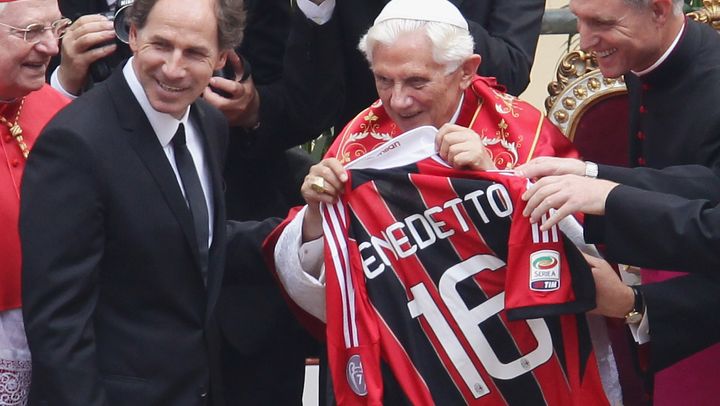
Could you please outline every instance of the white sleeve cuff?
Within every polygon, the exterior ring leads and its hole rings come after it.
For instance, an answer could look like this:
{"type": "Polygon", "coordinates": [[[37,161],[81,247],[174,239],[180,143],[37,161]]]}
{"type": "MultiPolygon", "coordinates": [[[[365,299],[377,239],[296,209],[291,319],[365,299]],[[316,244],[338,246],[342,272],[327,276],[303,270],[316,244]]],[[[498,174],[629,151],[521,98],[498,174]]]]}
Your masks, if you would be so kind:
{"type": "Polygon", "coordinates": [[[322,25],[329,21],[332,16],[333,11],[335,7],[335,0],[325,0],[319,6],[309,0],[297,0],[297,6],[307,18],[319,25],[322,25]]]}
{"type": "Polygon", "coordinates": [[[643,318],[641,319],[640,323],[634,324],[629,325],[631,332],[635,340],[639,344],[643,344],[648,342],[651,340],[649,328],[649,320],[647,307],[646,306],[643,314],[643,318]]]}
{"type": "Polygon", "coordinates": [[[324,237],[319,238],[302,244],[299,253],[299,260],[303,271],[307,274],[313,277],[321,283],[325,284],[324,263],[324,237]]]}
{"type": "Polygon", "coordinates": [[[312,248],[317,248],[316,240],[302,246],[302,224],[306,208],[303,208],[281,233],[274,251],[276,270],[281,283],[292,300],[305,311],[322,321],[326,321],[325,310],[325,293],[324,272],[320,270],[312,270],[308,273],[304,269],[303,264],[321,264],[323,255],[322,244],[319,251],[312,248]],[[310,274],[318,274],[318,279],[314,277],[310,274]],[[320,260],[310,257],[319,256],[320,260]],[[308,253],[303,252],[307,248],[308,253]]]}
{"type": "Polygon", "coordinates": [[[58,65],[53,72],[50,79],[50,85],[56,90],[65,96],[72,100],[76,99],[78,96],[72,94],[65,90],[59,80],[58,74],[59,68],[58,65]]]}

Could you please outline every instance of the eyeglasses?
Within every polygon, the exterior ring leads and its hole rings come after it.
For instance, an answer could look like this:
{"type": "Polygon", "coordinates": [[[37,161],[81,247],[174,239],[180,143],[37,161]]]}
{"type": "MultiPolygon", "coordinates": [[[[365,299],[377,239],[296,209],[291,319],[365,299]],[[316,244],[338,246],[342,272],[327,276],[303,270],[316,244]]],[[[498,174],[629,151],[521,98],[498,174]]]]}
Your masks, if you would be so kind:
{"type": "Polygon", "coordinates": [[[29,43],[36,44],[40,42],[45,31],[51,31],[55,39],[59,39],[63,37],[73,21],[68,18],[61,18],[61,19],[54,21],[48,26],[46,26],[40,23],[33,23],[24,28],[15,27],[4,23],[0,23],[0,26],[4,26],[10,28],[10,32],[16,34],[22,34],[24,40],[29,43]]]}

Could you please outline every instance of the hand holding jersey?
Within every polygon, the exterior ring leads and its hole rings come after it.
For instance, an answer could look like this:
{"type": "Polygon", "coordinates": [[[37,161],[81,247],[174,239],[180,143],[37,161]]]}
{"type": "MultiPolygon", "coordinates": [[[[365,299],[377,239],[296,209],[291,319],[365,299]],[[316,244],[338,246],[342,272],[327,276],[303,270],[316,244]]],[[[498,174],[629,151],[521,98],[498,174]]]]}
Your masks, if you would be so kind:
{"type": "Polygon", "coordinates": [[[547,176],[555,176],[572,174],[580,176],[585,175],[585,162],[578,159],[543,156],[535,158],[524,164],[518,166],[514,169],[517,174],[531,179],[535,179],[547,176]]]}
{"type": "Polygon", "coordinates": [[[591,268],[595,285],[596,293],[596,308],[591,311],[591,313],[603,315],[608,317],[623,318],[627,316],[634,308],[634,293],[632,289],[624,283],[610,264],[606,261],[600,258],[585,254],[584,256],[591,268]]]}
{"type": "MultiPolygon", "coordinates": [[[[317,164],[312,166],[301,187],[301,193],[308,205],[303,224],[303,241],[313,240],[322,236],[322,228],[319,207],[319,203],[336,203],[345,186],[348,176],[339,160],[333,157],[324,159],[317,164]],[[317,186],[321,184],[321,189],[317,186]]],[[[476,132],[469,128],[449,123],[442,126],[437,132],[435,139],[435,146],[440,157],[456,169],[483,170],[496,169],[492,156],[483,144],[482,139],[476,132]]]]}
{"type": "Polygon", "coordinates": [[[435,141],[436,148],[440,157],[456,169],[483,170],[497,169],[489,151],[484,145],[482,139],[476,132],[469,128],[455,124],[448,123],[442,126],[437,133],[435,141]]]}
{"type": "Polygon", "coordinates": [[[322,236],[322,220],[319,208],[320,203],[324,203],[331,204],[337,201],[340,193],[344,190],[344,184],[348,178],[342,164],[335,158],[326,158],[317,164],[312,166],[301,187],[301,193],[308,206],[305,212],[303,223],[302,241],[305,242],[316,239],[322,236]]]}
{"type": "Polygon", "coordinates": [[[540,227],[544,232],[566,217],[578,212],[595,215],[603,215],[605,210],[605,202],[610,191],[619,184],[605,180],[588,178],[575,175],[546,176],[539,180],[523,194],[523,199],[528,202],[522,214],[529,217],[532,223],[537,223],[544,215],[549,214],[549,219],[540,227]],[[551,212],[552,208],[556,211],[551,212]]]}
{"type": "Polygon", "coordinates": [[[587,163],[577,159],[550,157],[540,157],[517,167],[515,171],[517,175],[539,180],[524,193],[523,198],[527,203],[523,214],[530,217],[530,221],[534,223],[538,222],[540,218],[552,209],[556,209],[550,216],[548,221],[542,225],[541,229],[546,230],[573,213],[580,212],[596,215],[604,214],[606,200],[609,193],[618,183],[597,179],[587,174],[587,163]]]}
{"type": "MultiPolygon", "coordinates": [[[[585,177],[586,163],[581,160],[551,157],[540,157],[516,168],[516,174],[539,180],[524,193],[522,199],[528,201],[523,214],[530,217],[531,224],[537,222],[552,209],[556,209],[542,225],[541,230],[550,227],[575,212],[597,215],[604,215],[606,199],[612,189],[619,184],[610,181],[585,177]]],[[[632,289],[626,285],[608,263],[602,259],[585,255],[591,267],[596,287],[596,300],[597,306],[593,313],[620,318],[625,317],[633,308],[634,295],[632,289]]]]}

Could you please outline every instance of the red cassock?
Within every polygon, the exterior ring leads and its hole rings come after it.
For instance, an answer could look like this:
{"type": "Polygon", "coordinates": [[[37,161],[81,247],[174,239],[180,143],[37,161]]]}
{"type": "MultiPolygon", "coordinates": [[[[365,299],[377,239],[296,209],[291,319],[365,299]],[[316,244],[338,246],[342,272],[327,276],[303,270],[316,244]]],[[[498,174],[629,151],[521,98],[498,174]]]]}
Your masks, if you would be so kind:
{"type": "MultiPolygon", "coordinates": [[[[0,161],[0,244],[2,250],[0,257],[0,312],[21,307],[20,283],[21,265],[21,250],[18,229],[19,205],[21,180],[26,161],[16,139],[11,135],[9,127],[5,123],[0,123],[0,142],[2,154],[0,161]]],[[[32,92],[26,96],[19,117],[19,125],[22,129],[23,142],[31,149],[38,135],[50,119],[70,101],[58,93],[48,85],[44,85],[40,90],[32,92]]],[[[0,104],[0,114],[13,125],[21,104],[19,100],[17,102],[0,104]]]]}

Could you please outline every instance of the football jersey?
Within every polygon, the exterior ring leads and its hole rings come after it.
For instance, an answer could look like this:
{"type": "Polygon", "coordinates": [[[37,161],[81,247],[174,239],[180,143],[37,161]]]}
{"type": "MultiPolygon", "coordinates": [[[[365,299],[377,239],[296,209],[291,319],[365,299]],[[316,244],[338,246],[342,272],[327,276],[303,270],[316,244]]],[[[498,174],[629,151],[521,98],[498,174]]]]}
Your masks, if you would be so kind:
{"type": "Polygon", "coordinates": [[[503,405],[607,405],[584,312],[594,307],[594,287],[590,270],[578,250],[555,228],[544,232],[521,215],[524,204],[520,197],[528,181],[502,172],[456,171],[432,158],[393,168],[389,151],[408,160],[409,154],[402,153],[403,140],[395,140],[365,161],[348,167],[349,180],[338,204],[323,206],[326,275],[328,355],[338,404],[383,404],[383,389],[389,378],[397,382],[408,402],[417,405],[503,405]],[[383,377],[383,363],[390,371],[393,378],[383,377]]]}

